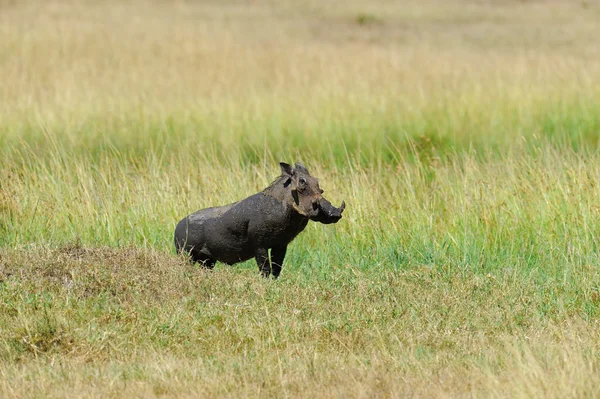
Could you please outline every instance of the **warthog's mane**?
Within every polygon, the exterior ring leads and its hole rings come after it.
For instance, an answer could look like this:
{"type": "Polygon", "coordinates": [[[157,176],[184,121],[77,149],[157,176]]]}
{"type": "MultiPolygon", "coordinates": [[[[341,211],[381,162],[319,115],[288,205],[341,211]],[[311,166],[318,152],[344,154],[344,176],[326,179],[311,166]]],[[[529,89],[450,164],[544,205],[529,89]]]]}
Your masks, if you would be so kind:
{"type": "Polygon", "coordinates": [[[262,192],[268,195],[277,196],[277,194],[281,194],[284,188],[284,186],[283,181],[289,178],[289,176],[287,176],[281,175],[273,180],[262,192]]]}

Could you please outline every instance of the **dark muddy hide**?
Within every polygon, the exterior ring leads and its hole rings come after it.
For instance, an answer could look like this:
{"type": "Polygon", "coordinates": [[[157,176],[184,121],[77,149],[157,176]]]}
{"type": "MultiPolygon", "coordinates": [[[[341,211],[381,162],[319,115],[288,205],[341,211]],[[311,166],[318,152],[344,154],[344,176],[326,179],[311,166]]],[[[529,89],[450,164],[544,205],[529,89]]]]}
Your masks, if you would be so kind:
{"type": "Polygon", "coordinates": [[[191,262],[197,262],[211,269],[218,260],[231,265],[254,257],[263,276],[277,278],[281,271],[288,244],[305,228],[309,220],[327,224],[339,222],[345,207],[344,201],[338,209],[324,198],[317,179],[311,176],[304,165],[296,162],[295,167],[285,163],[280,163],[282,175],[263,191],[233,204],[200,210],[181,220],[176,227],[174,238],[177,252],[189,254],[191,262]]]}

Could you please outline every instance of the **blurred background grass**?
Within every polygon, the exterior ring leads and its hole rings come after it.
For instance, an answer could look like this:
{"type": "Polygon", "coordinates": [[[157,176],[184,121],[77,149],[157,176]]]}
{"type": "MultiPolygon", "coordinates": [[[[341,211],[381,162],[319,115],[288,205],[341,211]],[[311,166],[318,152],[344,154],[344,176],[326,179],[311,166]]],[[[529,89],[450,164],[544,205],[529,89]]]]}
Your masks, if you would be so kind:
{"type": "Polygon", "coordinates": [[[559,147],[597,148],[599,53],[594,38],[598,36],[598,5],[591,3],[565,2],[424,2],[418,5],[407,2],[245,2],[154,2],[147,8],[134,1],[108,5],[62,2],[26,2],[2,7],[2,123],[3,148],[19,139],[45,146],[50,139],[74,149],[86,148],[92,156],[111,146],[125,152],[167,148],[172,153],[181,148],[200,153],[212,148],[255,164],[266,151],[279,158],[294,152],[345,163],[347,152],[368,162],[378,158],[386,162],[398,162],[397,151],[409,149],[410,138],[442,155],[471,149],[505,151],[524,137],[531,146],[548,141],[559,147]]]}

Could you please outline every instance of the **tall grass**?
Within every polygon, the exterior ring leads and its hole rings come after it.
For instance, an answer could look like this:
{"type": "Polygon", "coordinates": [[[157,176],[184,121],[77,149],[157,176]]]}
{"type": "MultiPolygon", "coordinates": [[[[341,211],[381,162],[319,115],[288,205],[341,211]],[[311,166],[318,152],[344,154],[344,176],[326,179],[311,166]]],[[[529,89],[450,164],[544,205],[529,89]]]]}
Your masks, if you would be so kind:
{"type": "Polygon", "coordinates": [[[600,59],[596,46],[598,5],[572,2],[479,4],[475,2],[333,2],[303,2],[210,2],[94,3],[69,1],[0,3],[0,396],[110,396],[419,396],[597,396],[599,291],[598,246],[600,201],[598,139],[600,131],[600,59]],[[233,202],[264,188],[278,173],[278,161],[303,161],[335,204],[344,199],[349,206],[338,225],[312,225],[292,243],[280,282],[260,281],[253,262],[204,274],[173,254],[172,234],[176,221],[199,208],[233,202]]]}

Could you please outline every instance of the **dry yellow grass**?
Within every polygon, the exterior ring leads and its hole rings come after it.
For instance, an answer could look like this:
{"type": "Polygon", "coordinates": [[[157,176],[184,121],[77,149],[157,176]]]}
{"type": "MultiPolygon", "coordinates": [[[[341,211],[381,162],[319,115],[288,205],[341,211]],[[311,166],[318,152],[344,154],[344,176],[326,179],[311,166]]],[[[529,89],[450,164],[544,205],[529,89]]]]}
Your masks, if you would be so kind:
{"type": "Polygon", "coordinates": [[[430,119],[438,120],[442,133],[477,141],[478,131],[501,141],[540,132],[539,119],[549,118],[549,124],[561,122],[567,109],[590,118],[597,103],[600,53],[593,38],[598,37],[597,5],[571,2],[527,3],[427,2],[417,6],[411,2],[329,2],[327,7],[319,2],[153,2],[146,6],[134,1],[98,5],[87,2],[24,2],[3,7],[0,26],[3,41],[0,50],[3,58],[0,114],[7,136],[17,135],[21,125],[60,131],[75,142],[123,129],[124,121],[147,128],[145,132],[129,132],[130,143],[156,136],[149,132],[171,117],[179,127],[193,129],[195,134],[178,133],[187,145],[201,131],[204,136],[228,147],[248,135],[251,142],[262,147],[265,139],[285,140],[284,128],[302,130],[307,141],[318,140],[323,133],[337,139],[336,126],[381,137],[380,128],[399,130],[411,137],[418,129],[432,130],[430,119]]]}

